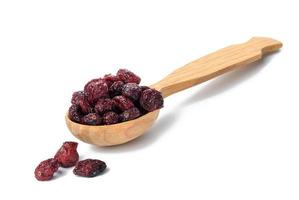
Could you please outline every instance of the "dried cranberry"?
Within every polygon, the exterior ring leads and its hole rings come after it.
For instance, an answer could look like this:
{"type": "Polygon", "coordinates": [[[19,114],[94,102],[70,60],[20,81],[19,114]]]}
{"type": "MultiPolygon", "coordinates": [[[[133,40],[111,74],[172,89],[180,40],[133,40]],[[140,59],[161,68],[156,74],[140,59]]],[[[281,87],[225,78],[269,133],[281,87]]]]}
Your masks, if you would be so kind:
{"type": "Polygon", "coordinates": [[[88,101],[92,104],[94,105],[100,98],[108,97],[108,86],[105,80],[101,79],[93,79],[85,85],[84,90],[84,91],[87,96],[88,101]]]}
{"type": "Polygon", "coordinates": [[[148,113],[148,111],[146,110],[141,106],[139,101],[135,101],[137,102],[134,102],[135,106],[137,107],[141,114],[142,115],[144,115],[148,113]]]}
{"type": "Polygon", "coordinates": [[[138,76],[132,72],[126,69],[119,69],[117,73],[117,75],[119,78],[121,80],[126,83],[135,83],[139,84],[141,80],[139,76],[138,76]]]}
{"type": "Polygon", "coordinates": [[[74,93],[73,92],[72,101],[73,106],[70,107],[69,112],[69,118],[73,121],[88,125],[99,125],[103,124],[107,125],[130,120],[138,117],[152,111],[163,107],[163,98],[160,92],[147,86],[138,86],[141,80],[139,76],[126,69],[119,69],[116,75],[106,74],[103,78],[93,79],[86,84],[83,91],[78,91],[74,93]]]}
{"type": "Polygon", "coordinates": [[[36,168],[34,173],[37,180],[42,181],[44,181],[52,179],[54,174],[58,169],[59,168],[59,164],[57,160],[52,158],[45,160],[40,163],[36,168]]]}
{"type": "Polygon", "coordinates": [[[79,106],[75,105],[71,105],[73,106],[70,106],[68,114],[69,114],[69,117],[72,121],[80,123],[81,121],[82,114],[81,113],[79,109],[79,106]]]}
{"type": "Polygon", "coordinates": [[[122,95],[131,99],[135,101],[139,99],[141,92],[141,88],[137,85],[139,84],[133,83],[128,83],[124,85],[122,91],[122,95]]]}
{"type": "Polygon", "coordinates": [[[125,83],[121,81],[117,81],[115,82],[110,86],[109,91],[110,96],[113,97],[121,94],[124,84],[125,83]]]}
{"type": "Polygon", "coordinates": [[[90,113],[88,114],[83,117],[82,118],[81,120],[83,124],[90,125],[100,125],[102,122],[102,118],[96,113],[90,113]]]}
{"type": "Polygon", "coordinates": [[[74,92],[72,96],[71,103],[74,104],[79,105],[79,99],[83,98],[85,96],[84,91],[76,91],[78,92],[74,92]]]}
{"type": "Polygon", "coordinates": [[[150,87],[146,86],[140,86],[142,92],[143,91],[147,89],[150,89],[150,87]]]}
{"type": "Polygon", "coordinates": [[[99,99],[97,103],[96,104],[94,109],[96,113],[101,114],[103,114],[105,112],[110,111],[112,110],[113,102],[111,99],[107,98],[105,99],[99,99]]]}
{"type": "Polygon", "coordinates": [[[117,113],[111,111],[106,113],[103,115],[103,124],[110,125],[110,124],[114,124],[118,123],[119,119],[119,117],[117,113]]]}
{"type": "Polygon", "coordinates": [[[141,96],[139,100],[140,105],[146,110],[149,111],[151,111],[162,108],[163,106],[163,98],[160,92],[154,89],[145,89],[141,94],[141,96]]]}
{"type": "Polygon", "coordinates": [[[119,116],[121,122],[122,120],[122,122],[134,119],[140,116],[141,114],[138,108],[134,107],[133,108],[126,110],[122,113],[119,116]]]}
{"type": "Polygon", "coordinates": [[[83,91],[78,91],[73,93],[72,100],[71,99],[72,104],[78,105],[79,106],[81,111],[85,114],[87,114],[91,112],[92,112],[92,108],[89,103],[87,99],[87,97],[83,91]]]}
{"type": "Polygon", "coordinates": [[[88,102],[89,101],[81,101],[80,104],[80,108],[83,113],[86,114],[93,112],[93,109],[88,102]]]}
{"type": "Polygon", "coordinates": [[[129,99],[123,96],[115,96],[113,99],[114,106],[115,106],[121,110],[122,111],[128,110],[129,109],[133,107],[134,107],[134,106],[133,102],[129,99]]]}
{"type": "Polygon", "coordinates": [[[54,157],[59,163],[62,167],[70,167],[74,166],[77,162],[79,158],[79,153],[78,155],[77,148],[78,144],[77,142],[73,142],[67,141],[69,142],[64,142],[63,144],[57,152],[54,157]]]}
{"type": "Polygon", "coordinates": [[[106,74],[103,79],[104,80],[105,80],[108,85],[109,88],[114,82],[119,81],[119,80],[118,76],[113,75],[109,74],[106,74]]]}
{"type": "Polygon", "coordinates": [[[74,174],[79,176],[88,177],[94,177],[98,175],[106,169],[106,163],[100,160],[92,159],[87,159],[85,160],[79,161],[75,167],[73,171],[74,174]]]}

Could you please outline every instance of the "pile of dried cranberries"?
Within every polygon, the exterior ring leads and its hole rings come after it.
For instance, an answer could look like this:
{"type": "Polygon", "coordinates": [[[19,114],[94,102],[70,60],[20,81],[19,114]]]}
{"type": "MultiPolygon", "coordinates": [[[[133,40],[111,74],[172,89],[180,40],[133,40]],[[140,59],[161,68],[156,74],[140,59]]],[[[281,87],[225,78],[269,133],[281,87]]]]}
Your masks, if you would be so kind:
{"type": "Polygon", "coordinates": [[[69,109],[69,118],[75,122],[88,125],[108,125],[123,122],[137,118],[147,113],[163,107],[163,98],[160,92],[146,86],[138,86],[141,80],[139,76],[126,69],[119,69],[116,75],[112,75],[110,74],[106,75],[102,78],[93,79],[86,84],[83,91],[74,92],[71,101],[72,105],[69,109]]]}
{"type": "Polygon", "coordinates": [[[59,167],[69,168],[75,166],[73,173],[76,175],[86,177],[93,177],[98,175],[106,169],[106,163],[100,160],[94,159],[87,159],[79,161],[79,155],[77,149],[78,143],[74,142],[64,142],[53,158],[50,158],[41,162],[36,168],[34,172],[36,179],[40,181],[46,181],[52,179],[55,173],[58,171],[59,167]]]}

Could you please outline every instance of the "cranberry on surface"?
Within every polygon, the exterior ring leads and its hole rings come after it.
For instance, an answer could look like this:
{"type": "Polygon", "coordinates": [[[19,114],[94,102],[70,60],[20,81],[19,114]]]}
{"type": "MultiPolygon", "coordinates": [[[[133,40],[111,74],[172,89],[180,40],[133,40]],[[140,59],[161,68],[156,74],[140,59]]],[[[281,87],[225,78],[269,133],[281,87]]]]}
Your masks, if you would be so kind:
{"type": "Polygon", "coordinates": [[[75,166],[79,158],[79,153],[78,155],[77,149],[78,143],[76,142],[64,142],[60,149],[57,152],[54,157],[62,167],[70,167],[75,166]]]}
{"type": "Polygon", "coordinates": [[[73,171],[74,174],[79,176],[86,177],[94,177],[98,175],[103,172],[106,168],[106,163],[100,160],[94,159],[88,159],[80,161],[79,161],[75,167],[73,171]]]}
{"type": "Polygon", "coordinates": [[[53,178],[54,174],[58,169],[59,168],[59,164],[57,160],[52,158],[45,160],[40,163],[36,168],[34,172],[36,179],[40,181],[45,181],[49,180],[53,178]]]}

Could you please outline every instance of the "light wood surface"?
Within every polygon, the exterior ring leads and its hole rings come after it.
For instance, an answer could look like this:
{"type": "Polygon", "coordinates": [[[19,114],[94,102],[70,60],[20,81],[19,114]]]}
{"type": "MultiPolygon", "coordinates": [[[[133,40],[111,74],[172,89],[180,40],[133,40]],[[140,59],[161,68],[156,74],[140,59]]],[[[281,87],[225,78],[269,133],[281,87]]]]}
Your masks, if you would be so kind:
{"type": "Polygon", "coordinates": [[[158,117],[159,111],[160,110],[156,110],[134,120],[113,125],[99,126],[92,126],[79,124],[74,122],[70,120],[67,113],[65,117],[66,122],[67,126],[73,135],[79,139],[87,143],[92,144],[99,146],[110,146],[125,143],[129,141],[134,139],[144,133],[144,131],[149,129],[158,117]]]}
{"type": "MultiPolygon", "coordinates": [[[[282,43],[276,40],[269,38],[255,37],[244,43],[230,46],[229,46],[194,61],[176,70],[157,83],[151,86],[152,87],[160,91],[164,97],[165,97],[203,82],[211,79],[222,74],[237,68],[261,59],[263,55],[277,50],[282,47],[282,43]]],[[[138,137],[145,133],[153,124],[157,118],[160,110],[156,110],[141,117],[130,121],[113,125],[101,126],[92,126],[84,125],[73,122],[68,118],[68,113],[65,118],[67,126],[73,135],[84,142],[100,146],[111,146],[125,143],[138,137]]]]}
{"type": "Polygon", "coordinates": [[[276,40],[268,38],[258,37],[254,37],[247,42],[242,44],[232,45],[207,55],[188,64],[176,70],[157,83],[152,86],[161,92],[165,98],[170,95],[198,84],[211,79],[222,74],[232,70],[240,66],[244,66],[245,65],[261,59],[264,54],[270,53],[277,50],[282,47],[282,43],[276,40]]]}

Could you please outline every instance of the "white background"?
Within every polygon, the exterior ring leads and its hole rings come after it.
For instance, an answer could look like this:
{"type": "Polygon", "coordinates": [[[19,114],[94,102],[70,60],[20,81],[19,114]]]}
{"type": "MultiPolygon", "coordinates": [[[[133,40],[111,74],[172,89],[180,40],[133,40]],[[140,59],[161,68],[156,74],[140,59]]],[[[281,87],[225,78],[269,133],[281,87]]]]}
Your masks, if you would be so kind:
{"type": "Polygon", "coordinates": [[[299,130],[298,126],[299,100],[298,24],[299,14],[295,1],[186,1],[97,1],[29,0],[25,1],[1,0],[0,5],[0,69],[1,107],[0,111],[1,129],[0,151],[1,155],[0,174],[1,191],[0,199],[197,199],[262,199],[299,199],[299,130]],[[69,105],[72,92],[81,89],[88,80],[111,72],[115,73],[119,67],[126,67],[140,75],[145,85],[149,85],[161,79],[173,70],[208,53],[231,44],[244,42],[253,36],[268,36],[282,41],[284,45],[282,50],[247,68],[223,76],[167,98],[158,120],[152,129],[144,136],[128,144],[109,148],[97,148],[79,141],[70,134],[65,125],[64,115],[69,105]],[[78,150],[82,158],[95,158],[105,160],[109,168],[106,173],[98,177],[89,179],[74,176],[71,169],[61,170],[54,180],[47,182],[39,182],[34,178],[33,171],[39,161],[52,157],[65,139],[79,142],[78,150]]]}

